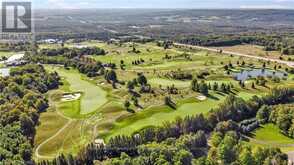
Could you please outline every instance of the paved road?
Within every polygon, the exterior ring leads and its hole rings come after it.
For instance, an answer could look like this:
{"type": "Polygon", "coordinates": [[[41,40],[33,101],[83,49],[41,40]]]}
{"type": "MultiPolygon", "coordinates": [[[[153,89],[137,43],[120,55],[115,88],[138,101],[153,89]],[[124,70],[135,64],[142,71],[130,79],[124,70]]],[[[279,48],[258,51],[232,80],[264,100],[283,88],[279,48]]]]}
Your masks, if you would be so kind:
{"type": "MultiPolygon", "coordinates": [[[[282,64],[285,64],[289,66],[290,67],[294,68],[294,62],[292,62],[276,59],[269,58],[256,56],[252,55],[245,54],[239,53],[228,51],[224,51],[221,53],[229,55],[233,55],[245,57],[257,59],[268,61],[274,62],[282,64]]],[[[214,52],[220,52],[220,50],[218,49],[206,47],[200,46],[189,45],[187,44],[174,43],[174,45],[179,46],[189,47],[199,49],[206,50],[214,52]]]]}

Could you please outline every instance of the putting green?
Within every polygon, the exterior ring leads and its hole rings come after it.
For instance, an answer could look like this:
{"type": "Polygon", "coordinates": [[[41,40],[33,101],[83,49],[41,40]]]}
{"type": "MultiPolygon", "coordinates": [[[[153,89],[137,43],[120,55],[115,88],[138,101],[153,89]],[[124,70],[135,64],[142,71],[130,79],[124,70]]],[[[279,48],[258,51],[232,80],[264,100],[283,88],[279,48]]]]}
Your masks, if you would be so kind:
{"type": "MultiPolygon", "coordinates": [[[[55,71],[62,77],[66,79],[70,86],[70,91],[75,92],[80,92],[82,93],[82,97],[80,99],[80,109],[79,114],[81,115],[85,115],[93,112],[103,105],[108,101],[106,97],[107,97],[107,93],[102,89],[100,87],[93,84],[85,80],[83,80],[81,74],[74,70],[66,70],[60,67],[50,67],[49,65],[48,70],[55,71]]],[[[69,106],[68,106],[68,102],[66,107],[71,107],[69,106]]],[[[72,115],[69,116],[72,117],[72,115]]]]}

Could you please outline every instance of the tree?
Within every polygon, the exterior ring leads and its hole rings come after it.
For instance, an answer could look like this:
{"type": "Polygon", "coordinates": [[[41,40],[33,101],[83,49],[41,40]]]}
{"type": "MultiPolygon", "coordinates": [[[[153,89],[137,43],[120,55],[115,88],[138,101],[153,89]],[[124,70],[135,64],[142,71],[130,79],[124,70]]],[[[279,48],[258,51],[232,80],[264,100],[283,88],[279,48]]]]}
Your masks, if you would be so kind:
{"type": "Polygon", "coordinates": [[[118,82],[117,81],[117,76],[115,71],[113,70],[109,71],[106,73],[105,79],[109,82],[112,81],[114,83],[118,82]]]}
{"type": "Polygon", "coordinates": [[[141,73],[139,74],[138,75],[137,81],[141,86],[145,86],[147,83],[147,78],[141,73]]]}
{"type": "Polygon", "coordinates": [[[251,87],[253,89],[255,89],[255,84],[256,83],[252,82],[251,87]]]}
{"type": "Polygon", "coordinates": [[[177,152],[175,156],[173,162],[174,160],[175,164],[191,165],[193,156],[191,153],[185,150],[179,150],[181,151],[177,152]]]}
{"type": "Polygon", "coordinates": [[[129,101],[127,101],[129,100],[125,101],[124,105],[127,110],[129,110],[130,105],[131,105],[129,101]]]}
{"type": "Polygon", "coordinates": [[[130,91],[134,89],[134,83],[132,81],[128,81],[127,86],[128,90],[130,91]]]}
{"type": "Polygon", "coordinates": [[[213,90],[216,91],[217,91],[219,87],[218,88],[218,83],[216,81],[213,86],[213,90]]]}
{"type": "Polygon", "coordinates": [[[250,152],[249,148],[245,147],[247,148],[243,149],[239,156],[240,163],[243,165],[252,165],[256,164],[253,156],[252,155],[251,150],[250,152]]]}
{"type": "Polygon", "coordinates": [[[32,120],[27,114],[24,113],[20,115],[20,119],[21,127],[22,130],[24,135],[29,136],[30,136],[34,135],[35,131],[34,125],[35,126],[33,121],[32,120]]]}
{"type": "Polygon", "coordinates": [[[213,133],[210,139],[210,142],[213,147],[218,147],[218,145],[222,142],[222,138],[223,138],[221,133],[219,132],[213,132],[213,133]]]}
{"type": "Polygon", "coordinates": [[[209,93],[207,84],[205,82],[201,82],[199,88],[200,93],[205,94],[203,95],[208,95],[208,93],[209,93]]]}
{"type": "Polygon", "coordinates": [[[269,122],[270,113],[271,109],[269,106],[262,106],[258,111],[256,115],[256,119],[261,123],[264,124],[268,122],[269,122]]]}

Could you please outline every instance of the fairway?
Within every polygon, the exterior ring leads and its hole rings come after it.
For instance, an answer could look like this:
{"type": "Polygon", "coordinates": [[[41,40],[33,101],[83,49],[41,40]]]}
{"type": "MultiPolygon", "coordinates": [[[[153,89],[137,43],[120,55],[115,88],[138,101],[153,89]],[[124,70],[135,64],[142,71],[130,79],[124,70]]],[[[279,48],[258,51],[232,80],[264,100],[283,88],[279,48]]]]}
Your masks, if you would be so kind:
{"type": "Polygon", "coordinates": [[[215,97],[219,100],[209,99],[205,101],[196,101],[196,99],[189,99],[189,101],[185,102],[180,105],[179,105],[177,110],[174,110],[166,106],[163,106],[151,107],[141,112],[140,112],[133,116],[131,116],[121,121],[119,121],[115,124],[115,128],[106,133],[104,136],[107,139],[114,136],[123,134],[124,135],[129,135],[145,127],[150,126],[157,126],[161,125],[165,122],[169,121],[173,121],[178,117],[182,117],[182,118],[190,115],[203,114],[207,113],[210,110],[215,107],[221,102],[223,101],[225,97],[220,95],[215,95],[215,97]]]}
{"type": "Polygon", "coordinates": [[[275,147],[282,148],[280,149],[284,152],[293,151],[294,149],[294,139],[292,139],[282,134],[277,126],[273,124],[265,124],[267,125],[262,125],[261,128],[259,128],[253,132],[253,136],[249,139],[249,142],[244,142],[252,146],[267,147],[275,147]]]}
{"type": "Polygon", "coordinates": [[[253,134],[254,134],[254,139],[261,141],[268,142],[266,143],[276,145],[281,144],[294,144],[294,139],[287,137],[281,133],[279,128],[276,125],[272,124],[265,124],[267,125],[262,125],[261,128],[257,129],[253,134]]]}
{"type": "Polygon", "coordinates": [[[160,78],[153,78],[149,80],[150,83],[158,86],[159,85],[166,86],[170,86],[175,85],[177,87],[189,87],[191,83],[190,81],[186,81],[172,80],[160,78]]]}
{"type": "MultiPolygon", "coordinates": [[[[97,86],[87,81],[82,79],[82,77],[77,71],[71,70],[66,70],[62,68],[54,67],[48,67],[49,69],[53,71],[57,71],[60,76],[65,78],[69,84],[70,86],[70,91],[75,92],[80,92],[82,93],[82,97],[80,99],[80,104],[74,101],[72,102],[66,102],[60,106],[64,107],[67,107],[67,112],[65,115],[71,113],[69,108],[68,107],[75,107],[79,105],[80,105],[80,109],[79,114],[81,115],[85,115],[96,111],[96,110],[107,102],[107,97],[106,99],[107,94],[104,90],[97,86]]],[[[76,111],[76,108],[71,109],[75,111],[76,111]]]]}

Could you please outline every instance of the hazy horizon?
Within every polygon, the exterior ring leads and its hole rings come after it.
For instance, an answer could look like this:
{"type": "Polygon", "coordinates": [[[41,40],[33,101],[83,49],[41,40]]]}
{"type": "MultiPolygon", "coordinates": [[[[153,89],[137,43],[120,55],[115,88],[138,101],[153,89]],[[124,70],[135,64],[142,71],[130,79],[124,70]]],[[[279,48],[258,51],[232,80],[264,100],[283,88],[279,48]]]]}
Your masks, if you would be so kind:
{"type": "Polygon", "coordinates": [[[159,1],[155,0],[151,0],[145,1],[147,0],[87,0],[83,1],[75,0],[42,0],[44,1],[36,0],[32,0],[35,9],[294,9],[294,0],[163,0],[159,1]]]}

